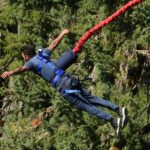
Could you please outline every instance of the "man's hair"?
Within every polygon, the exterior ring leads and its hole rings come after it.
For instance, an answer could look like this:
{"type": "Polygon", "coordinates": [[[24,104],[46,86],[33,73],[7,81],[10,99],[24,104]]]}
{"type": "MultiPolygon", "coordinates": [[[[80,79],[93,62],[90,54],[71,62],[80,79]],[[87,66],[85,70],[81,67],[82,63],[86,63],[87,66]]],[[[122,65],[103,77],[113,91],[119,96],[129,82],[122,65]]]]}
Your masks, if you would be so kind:
{"type": "Polygon", "coordinates": [[[32,57],[36,55],[35,46],[30,44],[26,44],[22,46],[20,50],[21,50],[21,52],[25,53],[23,54],[30,56],[28,57],[32,57]]]}

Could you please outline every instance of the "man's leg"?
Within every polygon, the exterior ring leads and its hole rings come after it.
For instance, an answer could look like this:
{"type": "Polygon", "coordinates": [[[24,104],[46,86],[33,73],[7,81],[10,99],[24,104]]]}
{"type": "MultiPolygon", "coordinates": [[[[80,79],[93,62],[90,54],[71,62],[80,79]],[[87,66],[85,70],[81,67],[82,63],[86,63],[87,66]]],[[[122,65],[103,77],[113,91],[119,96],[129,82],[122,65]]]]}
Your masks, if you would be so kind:
{"type": "Polygon", "coordinates": [[[97,116],[97,117],[105,120],[106,121],[110,122],[111,124],[115,129],[115,130],[117,137],[120,131],[121,121],[121,119],[119,118],[113,118],[112,115],[109,114],[105,112],[100,109],[99,109],[93,105],[89,103],[85,100],[82,99],[79,95],[73,94],[67,94],[63,96],[65,97],[64,98],[68,101],[76,106],[81,109],[88,112],[93,115],[97,116]]]}
{"type": "Polygon", "coordinates": [[[99,109],[93,105],[89,103],[85,100],[84,100],[79,96],[76,94],[67,94],[63,96],[65,97],[65,99],[79,108],[90,113],[91,114],[96,116],[107,121],[111,122],[111,121],[113,118],[111,115],[105,112],[100,109],[99,109]]]}
{"type": "Polygon", "coordinates": [[[100,105],[101,106],[109,109],[116,112],[122,119],[121,122],[121,126],[124,127],[127,123],[127,114],[128,116],[127,108],[125,107],[121,107],[115,104],[103,99],[98,98],[100,97],[93,96],[89,99],[87,100],[89,100],[91,104],[96,105],[100,105]]]}
{"type": "Polygon", "coordinates": [[[105,107],[109,109],[117,112],[118,110],[119,112],[119,106],[113,103],[111,103],[111,102],[100,98],[96,96],[91,95],[90,92],[89,92],[84,89],[82,94],[87,101],[90,101],[88,102],[96,106],[100,106],[105,107]]]}
{"type": "Polygon", "coordinates": [[[115,104],[103,99],[100,99],[99,97],[91,95],[88,91],[85,90],[84,89],[82,94],[86,100],[90,103],[95,106],[101,106],[109,109],[118,113],[118,115],[122,118],[121,122],[121,126],[124,127],[127,123],[127,114],[128,116],[127,108],[125,107],[121,107],[115,104]]]}

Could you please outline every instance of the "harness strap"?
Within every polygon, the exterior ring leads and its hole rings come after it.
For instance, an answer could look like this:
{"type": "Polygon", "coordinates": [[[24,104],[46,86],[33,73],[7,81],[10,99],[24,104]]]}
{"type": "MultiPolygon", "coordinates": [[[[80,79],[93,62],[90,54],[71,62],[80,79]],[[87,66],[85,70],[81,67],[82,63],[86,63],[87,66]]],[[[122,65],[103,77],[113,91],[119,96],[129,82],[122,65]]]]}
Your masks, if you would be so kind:
{"type": "Polygon", "coordinates": [[[39,61],[37,70],[38,74],[41,74],[42,68],[42,57],[38,56],[37,57],[39,61]]]}
{"type": "Polygon", "coordinates": [[[64,93],[65,92],[67,94],[75,93],[78,94],[81,92],[79,90],[75,90],[65,89],[64,93]]]}
{"type": "Polygon", "coordinates": [[[37,70],[39,74],[40,72],[41,74],[42,66],[42,62],[48,63],[47,64],[51,67],[53,67],[50,62],[46,59],[39,56],[37,56],[37,57],[39,61],[37,70]]]}
{"type": "MultiPolygon", "coordinates": [[[[39,75],[40,74],[41,76],[42,66],[42,62],[48,63],[46,64],[52,68],[53,67],[46,57],[45,57],[42,55],[37,55],[38,61],[39,59],[37,71],[39,75]]],[[[60,69],[56,69],[53,74],[51,78],[52,82],[51,80],[51,85],[54,86],[55,86],[55,85],[57,81],[60,77],[61,76],[64,74],[64,71],[60,69]]]]}
{"type": "Polygon", "coordinates": [[[66,89],[64,90],[65,94],[74,94],[78,96],[78,99],[79,97],[81,101],[91,106],[93,105],[83,96],[81,91],[79,90],[74,90],[66,89]]]}
{"type": "Polygon", "coordinates": [[[56,86],[55,85],[57,81],[64,73],[64,71],[60,69],[57,69],[55,72],[56,75],[53,79],[51,83],[52,86],[56,86]]]}

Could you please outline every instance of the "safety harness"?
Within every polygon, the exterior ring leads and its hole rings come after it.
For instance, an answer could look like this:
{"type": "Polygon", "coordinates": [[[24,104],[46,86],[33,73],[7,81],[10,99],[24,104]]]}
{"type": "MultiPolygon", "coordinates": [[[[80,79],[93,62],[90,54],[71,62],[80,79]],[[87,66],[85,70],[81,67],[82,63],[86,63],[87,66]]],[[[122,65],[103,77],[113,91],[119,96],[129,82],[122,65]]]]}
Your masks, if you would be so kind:
{"type": "Polygon", "coordinates": [[[39,49],[37,57],[39,61],[38,64],[38,66],[37,71],[40,76],[42,71],[42,66],[43,62],[46,63],[47,67],[53,68],[51,69],[54,70],[54,71],[51,76],[50,78],[50,82],[52,86],[53,86],[60,92],[65,95],[68,94],[73,94],[77,96],[78,98],[79,96],[81,100],[90,105],[91,105],[82,95],[82,93],[83,89],[78,90],[78,87],[75,87],[81,84],[79,84],[80,80],[74,78],[68,77],[68,75],[65,76],[63,80],[65,80],[56,87],[56,84],[59,78],[65,74],[65,72],[63,70],[59,69],[57,69],[55,65],[49,60],[49,55],[46,55],[45,52],[43,56],[43,50],[41,49],[39,49]]]}
{"type": "Polygon", "coordinates": [[[46,63],[47,67],[51,68],[53,71],[51,76],[49,77],[48,75],[47,78],[50,78],[50,82],[52,86],[55,86],[57,81],[64,73],[64,71],[60,69],[57,69],[55,65],[49,60],[49,55],[44,53],[44,54],[43,56],[43,51],[44,50],[40,49],[38,51],[37,59],[39,60],[38,65],[37,71],[39,75],[43,75],[41,74],[43,65],[41,64],[46,63]]]}

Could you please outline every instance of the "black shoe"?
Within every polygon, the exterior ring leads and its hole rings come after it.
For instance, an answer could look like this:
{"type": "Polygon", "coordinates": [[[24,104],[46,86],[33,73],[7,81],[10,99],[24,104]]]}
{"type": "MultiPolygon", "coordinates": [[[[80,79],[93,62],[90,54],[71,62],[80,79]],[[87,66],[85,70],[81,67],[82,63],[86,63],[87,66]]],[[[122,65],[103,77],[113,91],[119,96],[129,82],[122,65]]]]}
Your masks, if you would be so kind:
{"type": "Polygon", "coordinates": [[[121,118],[121,127],[125,127],[125,126],[127,123],[128,119],[127,118],[128,112],[126,107],[123,107],[119,108],[119,114],[121,118]]]}

